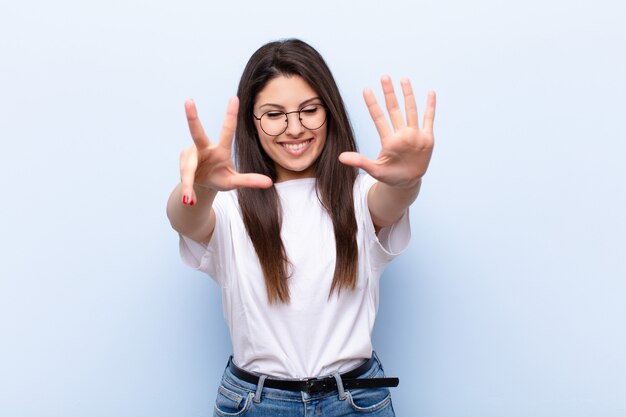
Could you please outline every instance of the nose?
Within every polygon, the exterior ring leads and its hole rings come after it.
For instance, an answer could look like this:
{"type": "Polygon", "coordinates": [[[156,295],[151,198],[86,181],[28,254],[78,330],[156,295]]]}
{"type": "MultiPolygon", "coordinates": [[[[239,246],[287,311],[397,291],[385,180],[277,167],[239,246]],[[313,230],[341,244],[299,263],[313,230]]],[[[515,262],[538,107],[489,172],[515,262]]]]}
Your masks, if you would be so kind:
{"type": "Polygon", "coordinates": [[[287,128],[285,132],[288,136],[297,137],[301,135],[304,131],[304,127],[301,122],[299,112],[291,112],[286,114],[288,121],[287,128]]]}

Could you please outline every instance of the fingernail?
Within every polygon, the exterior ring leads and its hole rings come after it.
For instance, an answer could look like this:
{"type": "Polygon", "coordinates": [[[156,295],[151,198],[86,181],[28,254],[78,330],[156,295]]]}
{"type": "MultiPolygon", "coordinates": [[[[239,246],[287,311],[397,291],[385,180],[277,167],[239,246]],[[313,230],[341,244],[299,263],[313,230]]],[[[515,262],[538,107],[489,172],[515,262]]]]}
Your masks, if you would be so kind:
{"type": "Polygon", "coordinates": [[[182,199],[182,203],[185,204],[187,204],[189,200],[189,197],[186,195],[184,195],[182,199]]]}

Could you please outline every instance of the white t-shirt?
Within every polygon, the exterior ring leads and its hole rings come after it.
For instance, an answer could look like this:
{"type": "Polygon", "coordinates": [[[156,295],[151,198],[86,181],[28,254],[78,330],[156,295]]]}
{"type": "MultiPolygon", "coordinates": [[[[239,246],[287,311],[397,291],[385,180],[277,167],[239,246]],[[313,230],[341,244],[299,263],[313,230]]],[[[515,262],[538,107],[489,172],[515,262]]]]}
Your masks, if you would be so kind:
{"type": "Polygon", "coordinates": [[[239,367],[251,371],[284,378],[304,378],[346,371],[372,355],[371,335],[379,303],[379,279],[386,264],[406,248],[410,239],[410,228],[408,210],[396,224],[383,229],[376,235],[367,204],[367,193],[376,180],[368,175],[359,175],[354,185],[354,201],[357,224],[358,264],[357,288],[353,291],[342,289],[341,296],[328,298],[335,268],[335,242],[332,221],[317,199],[314,178],[292,180],[275,184],[283,210],[281,236],[289,259],[294,267],[289,282],[291,302],[269,304],[264,279],[258,259],[241,217],[236,191],[218,193],[213,205],[216,215],[216,225],[211,241],[206,246],[185,236],[180,237],[181,256],[186,264],[210,275],[221,287],[224,317],[229,326],[233,347],[233,360],[239,367]]]}

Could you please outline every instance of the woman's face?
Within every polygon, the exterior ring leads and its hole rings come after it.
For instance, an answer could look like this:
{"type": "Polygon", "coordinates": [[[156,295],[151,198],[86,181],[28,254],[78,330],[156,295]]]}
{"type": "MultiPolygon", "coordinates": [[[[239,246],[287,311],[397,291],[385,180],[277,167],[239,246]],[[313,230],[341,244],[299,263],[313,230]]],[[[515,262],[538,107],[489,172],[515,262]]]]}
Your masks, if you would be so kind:
{"type": "Polygon", "coordinates": [[[290,76],[281,75],[269,81],[257,95],[253,109],[255,117],[255,124],[261,145],[270,158],[274,161],[277,173],[277,182],[301,178],[316,177],[313,164],[319,156],[325,144],[327,133],[327,124],[325,120],[321,126],[315,129],[309,129],[303,126],[300,120],[298,111],[302,111],[301,116],[305,124],[310,128],[316,128],[320,115],[324,118],[325,112],[321,100],[315,90],[301,77],[296,75],[290,76]],[[285,117],[277,112],[292,113],[287,115],[288,123],[285,131],[275,136],[268,134],[280,131],[284,124],[285,117]],[[256,117],[263,118],[257,121],[256,117]],[[274,126],[277,130],[271,131],[274,126]],[[266,116],[261,116],[269,112],[266,116]]]}

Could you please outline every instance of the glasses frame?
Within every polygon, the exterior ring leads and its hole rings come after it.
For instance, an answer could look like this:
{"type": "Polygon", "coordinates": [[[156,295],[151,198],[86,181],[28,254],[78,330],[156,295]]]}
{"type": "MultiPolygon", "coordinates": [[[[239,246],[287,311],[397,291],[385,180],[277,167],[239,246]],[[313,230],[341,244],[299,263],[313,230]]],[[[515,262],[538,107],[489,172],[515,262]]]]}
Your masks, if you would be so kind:
{"type": "Polygon", "coordinates": [[[289,124],[289,115],[294,113],[298,113],[298,119],[302,127],[308,130],[312,131],[320,129],[325,124],[328,119],[327,107],[323,104],[319,103],[313,103],[303,107],[302,109],[289,112],[286,112],[278,110],[269,110],[265,112],[258,118],[253,112],[253,117],[260,122],[260,126],[264,133],[270,136],[279,136],[283,134],[287,129],[289,124]],[[324,109],[325,113],[324,120],[320,126],[313,129],[309,128],[302,123],[302,118],[300,113],[309,106],[318,106],[324,109]],[[279,112],[284,114],[286,122],[285,127],[280,133],[276,134],[271,134],[266,131],[263,128],[261,120],[266,114],[275,112],[279,112]]]}

